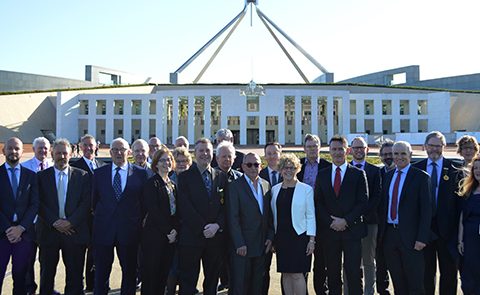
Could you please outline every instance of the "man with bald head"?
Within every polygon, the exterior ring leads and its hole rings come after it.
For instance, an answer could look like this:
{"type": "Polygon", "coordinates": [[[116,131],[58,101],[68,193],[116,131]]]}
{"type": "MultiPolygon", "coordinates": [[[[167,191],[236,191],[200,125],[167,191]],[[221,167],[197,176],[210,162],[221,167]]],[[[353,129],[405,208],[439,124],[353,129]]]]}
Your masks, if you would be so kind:
{"type": "MultiPolygon", "coordinates": [[[[157,137],[152,137],[149,139],[148,146],[148,153],[147,151],[148,157],[148,162],[150,163],[153,158],[154,153],[159,150],[162,144],[159,138],[157,137]]],[[[133,146],[132,144],[132,148],[133,150],[133,146]]]]}
{"type": "Polygon", "coordinates": [[[408,142],[398,141],[393,146],[393,158],[396,168],[386,173],[383,179],[379,218],[379,241],[383,244],[387,267],[393,280],[395,294],[424,294],[424,272],[425,268],[424,249],[430,237],[430,227],[432,215],[432,207],[429,174],[411,165],[412,148],[408,142]]]}
{"type": "Polygon", "coordinates": [[[36,174],[32,171],[18,164],[23,152],[23,143],[17,137],[13,137],[7,140],[3,148],[3,153],[5,157],[5,163],[0,166],[0,211],[0,294],[2,287],[3,281],[10,258],[12,262],[13,294],[26,294],[26,274],[29,262],[33,254],[34,244],[34,227],[33,222],[38,211],[39,202],[38,193],[38,186],[36,174]]]}
{"type": "Polygon", "coordinates": [[[116,138],[111,143],[110,152],[112,163],[96,169],[93,178],[92,206],[94,212],[93,235],[93,244],[95,251],[94,257],[95,263],[95,280],[94,293],[104,295],[108,294],[108,283],[114,257],[113,251],[115,247],[122,269],[122,275],[121,294],[135,294],[136,282],[137,253],[140,234],[142,215],[142,203],[140,198],[143,187],[147,179],[147,171],[135,165],[129,164],[128,157],[131,152],[128,142],[122,138],[116,138]]]}

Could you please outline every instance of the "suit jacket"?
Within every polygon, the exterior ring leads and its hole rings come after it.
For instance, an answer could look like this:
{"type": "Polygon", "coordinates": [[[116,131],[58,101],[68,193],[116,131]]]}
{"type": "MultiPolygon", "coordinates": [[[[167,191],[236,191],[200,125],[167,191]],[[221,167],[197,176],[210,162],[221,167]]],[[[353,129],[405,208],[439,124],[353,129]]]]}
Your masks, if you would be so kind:
{"type": "MultiPolygon", "coordinates": [[[[313,189],[311,186],[301,182],[297,182],[295,186],[291,208],[291,218],[293,227],[298,235],[306,232],[307,235],[312,236],[316,235],[315,207],[314,202],[313,189]]],[[[273,218],[275,231],[277,230],[277,208],[276,203],[282,184],[280,183],[272,187],[272,195],[271,206],[273,214],[273,218]]]]}
{"type": "MultiPolygon", "coordinates": [[[[36,161],[35,162],[35,158],[31,158],[31,159],[21,163],[22,166],[36,173],[40,171],[36,161]]],[[[53,163],[51,159],[47,159],[48,165],[48,167],[44,167],[44,169],[46,169],[53,166],[53,163]]]]}
{"type": "MultiPolygon", "coordinates": [[[[268,172],[268,167],[265,167],[260,171],[259,176],[268,182],[271,187],[272,185],[272,184],[270,180],[270,176],[268,172]]],[[[277,171],[278,175],[278,183],[279,183],[283,181],[283,177],[281,175],[279,171],[277,171]]]]}
{"type": "Polygon", "coordinates": [[[141,228],[141,222],[143,218],[142,199],[142,191],[147,178],[147,172],[143,169],[128,163],[128,168],[126,186],[117,202],[112,184],[112,164],[108,164],[95,170],[93,179],[92,205],[94,214],[93,231],[93,243],[96,244],[110,246],[116,243],[124,245],[131,245],[139,243],[141,228]]]}
{"type": "Polygon", "coordinates": [[[211,196],[209,196],[201,175],[197,165],[192,165],[189,169],[178,175],[178,212],[181,226],[179,233],[179,244],[191,246],[204,246],[212,244],[219,245],[223,245],[225,241],[225,237],[222,232],[226,229],[225,208],[225,199],[227,196],[226,187],[227,189],[227,178],[225,173],[212,168],[212,191],[211,196]],[[203,234],[204,226],[211,223],[216,223],[221,227],[213,238],[206,239],[203,234]]]}
{"type": "MultiPolygon", "coordinates": [[[[459,215],[457,213],[459,210],[460,199],[456,193],[458,189],[459,175],[459,170],[453,164],[451,160],[443,158],[443,165],[441,170],[440,181],[438,184],[438,194],[436,202],[435,200],[435,196],[432,196],[433,212],[433,217],[439,216],[432,220],[432,239],[434,239],[438,236],[445,240],[457,239],[456,235],[458,228],[459,215]]],[[[427,158],[414,164],[413,166],[426,172],[427,170],[427,158]]]]}
{"type": "Polygon", "coordinates": [[[380,168],[367,162],[365,162],[364,170],[367,177],[369,197],[368,202],[368,206],[364,215],[364,222],[367,224],[378,224],[378,207],[380,202],[381,186],[381,175],[380,168]]]}
{"type": "MultiPolygon", "coordinates": [[[[426,244],[429,240],[431,219],[432,213],[432,208],[430,192],[430,180],[427,173],[415,167],[410,166],[401,191],[399,196],[400,198],[398,206],[398,228],[403,243],[406,248],[410,249],[414,248],[415,241],[419,241],[426,244]]],[[[382,241],[387,224],[389,199],[389,191],[392,179],[396,169],[386,172],[385,178],[383,179],[380,209],[379,237],[382,241]]]]}
{"type": "MultiPolygon", "coordinates": [[[[92,178],[94,173],[91,170],[89,166],[86,162],[83,157],[71,163],[70,167],[75,167],[83,170],[87,172],[90,177],[92,178]]],[[[95,158],[94,157],[95,164],[96,162],[97,169],[105,165],[106,164],[102,161],[95,158]]]]}
{"type": "Polygon", "coordinates": [[[77,244],[88,244],[90,237],[90,231],[87,223],[90,211],[91,197],[91,192],[90,177],[86,171],[73,167],[68,167],[68,185],[66,193],[65,208],[65,212],[66,218],[73,226],[75,233],[70,236],[62,234],[53,227],[53,223],[59,219],[59,208],[55,175],[55,169],[51,167],[38,173],[39,192],[40,206],[38,215],[39,219],[36,225],[38,242],[42,246],[59,243],[62,237],[70,239],[77,244]]]}
{"type": "Polygon", "coordinates": [[[22,238],[34,241],[35,238],[33,222],[38,211],[39,204],[38,191],[38,185],[36,173],[20,165],[20,177],[18,184],[17,197],[15,198],[12,191],[9,176],[4,163],[0,168],[0,186],[3,190],[0,190],[0,239],[6,238],[5,232],[8,228],[17,224],[22,226],[27,230],[22,234],[22,238]],[[13,218],[16,213],[17,217],[17,222],[13,223],[13,218]]]}
{"type": "MultiPolygon", "coordinates": [[[[148,179],[144,187],[143,193],[143,197],[145,212],[145,218],[143,224],[143,228],[142,237],[143,241],[146,241],[154,243],[168,242],[168,238],[166,236],[170,233],[172,229],[176,229],[178,232],[178,219],[176,215],[177,214],[171,215],[169,193],[166,184],[158,173],[148,179]]],[[[174,183],[174,191],[175,199],[177,199],[177,189],[174,183]]]]}
{"type": "MultiPolygon", "coordinates": [[[[302,182],[303,182],[306,165],[307,158],[301,158],[300,161],[302,166],[300,171],[297,175],[298,180],[302,182]]],[[[328,161],[321,158],[319,160],[318,167],[318,171],[320,171],[320,170],[328,167],[332,164],[328,161]]]]}
{"type": "Polygon", "coordinates": [[[251,190],[251,189],[245,178],[247,176],[243,176],[230,183],[229,188],[227,202],[227,219],[231,238],[235,249],[243,246],[247,246],[247,257],[255,257],[262,256],[265,252],[265,242],[267,239],[273,241],[274,235],[271,216],[270,201],[271,197],[270,192],[270,186],[267,181],[260,179],[263,195],[263,215],[261,212],[257,201],[251,190]]]}
{"type": "Polygon", "coordinates": [[[317,237],[322,237],[339,240],[350,239],[360,239],[366,236],[366,228],[362,217],[368,205],[368,190],[365,172],[354,167],[348,164],[341,185],[339,196],[336,196],[331,182],[332,165],[319,171],[317,177],[315,188],[315,203],[317,223],[317,237]],[[330,215],[343,218],[347,221],[348,226],[345,231],[338,232],[330,229],[330,225],[333,220],[330,215]]]}

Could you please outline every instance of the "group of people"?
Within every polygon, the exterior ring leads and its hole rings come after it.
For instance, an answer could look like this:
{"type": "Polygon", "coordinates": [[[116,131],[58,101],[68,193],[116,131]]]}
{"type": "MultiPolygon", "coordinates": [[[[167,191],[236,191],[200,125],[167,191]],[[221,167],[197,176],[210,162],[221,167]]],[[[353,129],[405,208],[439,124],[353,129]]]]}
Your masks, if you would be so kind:
{"type": "Polygon", "coordinates": [[[265,168],[259,155],[252,152],[245,154],[235,150],[232,131],[223,128],[217,132],[215,153],[212,142],[204,137],[195,141],[193,160],[187,139],[182,136],[176,139],[173,152],[154,137],[147,141],[139,139],[130,144],[122,138],[113,139],[110,146],[111,163],[105,164],[96,158],[97,141],[89,134],[81,138],[82,157],[74,162],[70,143],[65,139],[57,139],[50,150],[50,143],[43,137],[33,141],[34,158],[20,164],[24,146],[19,138],[10,138],[4,145],[5,162],[0,168],[0,245],[0,291],[10,257],[12,261],[13,294],[35,294],[34,264],[38,245],[40,268],[40,295],[52,295],[60,252],[66,269],[65,294],[108,294],[115,249],[122,269],[121,294],[134,294],[141,281],[141,294],[175,294],[178,283],[181,295],[196,295],[201,263],[203,270],[203,295],[218,294],[219,285],[235,295],[268,294],[272,254],[276,255],[276,269],[281,275],[282,295],[307,294],[307,283],[313,260],[313,283],[316,294],[375,294],[389,294],[390,277],[396,294],[435,294],[437,269],[439,265],[439,294],[456,294],[458,271],[464,294],[480,294],[480,185],[480,166],[479,147],[475,137],[465,136],[458,142],[458,152],[464,160],[463,166],[443,157],[446,141],[444,135],[436,131],[427,135],[424,145],[428,158],[412,164],[412,146],[404,141],[382,143],[379,154],[383,168],[366,162],[369,149],[364,137],[356,137],[349,143],[345,137],[333,136],[328,143],[331,162],[320,158],[320,137],[307,133],[303,144],[305,158],[300,159],[293,153],[282,153],[282,146],[275,141],[264,146],[265,168]]]}

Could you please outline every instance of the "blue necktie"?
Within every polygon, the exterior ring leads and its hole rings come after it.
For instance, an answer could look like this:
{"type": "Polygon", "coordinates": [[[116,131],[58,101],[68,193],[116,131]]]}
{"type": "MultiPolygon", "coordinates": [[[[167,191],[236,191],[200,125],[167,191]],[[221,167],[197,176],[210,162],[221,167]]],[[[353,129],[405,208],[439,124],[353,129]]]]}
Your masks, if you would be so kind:
{"type": "Polygon", "coordinates": [[[278,182],[278,180],[277,171],[273,171],[271,172],[272,176],[272,186],[276,185],[278,182]]]}
{"type": "Polygon", "coordinates": [[[11,185],[13,193],[14,198],[18,197],[17,196],[18,186],[18,182],[17,177],[15,171],[16,173],[17,168],[11,168],[11,167],[7,169],[11,172],[11,185]]]}
{"type": "Polygon", "coordinates": [[[113,183],[113,187],[116,199],[117,199],[117,202],[120,198],[122,193],[122,190],[121,179],[119,171],[121,168],[119,167],[117,167],[115,168],[116,172],[114,176],[113,183]]]}
{"type": "Polygon", "coordinates": [[[433,162],[431,164],[432,168],[431,179],[431,186],[432,196],[436,203],[437,199],[436,192],[438,184],[437,169],[437,163],[433,162]]]}
{"type": "Polygon", "coordinates": [[[207,170],[206,169],[203,173],[203,180],[206,188],[209,195],[210,196],[211,196],[212,188],[212,183],[209,175],[209,171],[207,170]]]}

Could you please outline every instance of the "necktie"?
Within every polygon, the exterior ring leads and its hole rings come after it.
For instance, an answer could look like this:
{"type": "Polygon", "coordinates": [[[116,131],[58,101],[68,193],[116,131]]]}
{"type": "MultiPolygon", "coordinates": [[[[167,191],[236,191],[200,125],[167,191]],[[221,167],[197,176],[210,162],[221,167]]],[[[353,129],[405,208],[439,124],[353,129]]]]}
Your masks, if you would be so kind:
{"type": "Polygon", "coordinates": [[[437,198],[436,193],[438,184],[437,171],[437,163],[433,162],[431,164],[432,168],[431,179],[431,190],[432,196],[434,199],[436,204],[437,198]]]}
{"type": "Polygon", "coordinates": [[[115,168],[116,172],[114,176],[113,183],[113,188],[117,202],[120,198],[122,193],[122,188],[121,179],[119,171],[121,168],[119,167],[117,167],[115,168]]]}
{"type": "Polygon", "coordinates": [[[65,218],[65,178],[66,174],[62,171],[60,171],[57,189],[57,194],[59,209],[59,217],[61,218],[65,218]]]}
{"type": "Polygon", "coordinates": [[[397,173],[397,177],[395,181],[392,194],[392,198],[390,212],[390,216],[392,221],[396,220],[397,218],[397,214],[399,187],[401,176],[402,171],[399,170],[397,173]]]}
{"type": "Polygon", "coordinates": [[[43,162],[40,162],[39,167],[40,165],[40,169],[42,172],[45,168],[45,166],[43,162]]]}
{"type": "Polygon", "coordinates": [[[18,189],[18,182],[17,177],[15,171],[16,173],[17,168],[11,168],[11,167],[7,169],[11,172],[11,185],[13,193],[14,198],[16,198],[18,189]]]}
{"type": "Polygon", "coordinates": [[[206,169],[203,173],[203,180],[206,188],[209,195],[210,196],[211,196],[212,186],[211,180],[209,175],[209,171],[207,170],[206,169]]]}
{"type": "Polygon", "coordinates": [[[356,167],[360,169],[362,169],[363,165],[361,164],[355,164],[355,168],[356,167]]]}
{"type": "Polygon", "coordinates": [[[340,189],[341,185],[341,171],[340,167],[337,167],[336,170],[334,181],[334,191],[337,197],[339,196],[340,189]]]}
{"type": "Polygon", "coordinates": [[[272,186],[276,185],[278,182],[277,171],[273,171],[271,172],[272,176],[272,186]]]}
{"type": "Polygon", "coordinates": [[[93,172],[95,168],[93,162],[93,161],[90,161],[90,168],[92,172],[93,172]]]}

